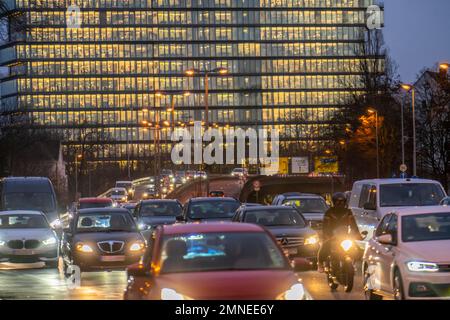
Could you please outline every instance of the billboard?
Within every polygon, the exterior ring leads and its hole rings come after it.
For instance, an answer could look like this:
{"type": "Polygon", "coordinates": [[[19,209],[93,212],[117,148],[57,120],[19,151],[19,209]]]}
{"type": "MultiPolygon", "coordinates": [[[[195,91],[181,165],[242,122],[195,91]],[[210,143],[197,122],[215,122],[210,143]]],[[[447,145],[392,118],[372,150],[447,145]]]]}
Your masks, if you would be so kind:
{"type": "Polygon", "coordinates": [[[333,156],[319,156],[314,158],[314,168],[315,168],[314,172],[317,173],[338,173],[339,171],[338,161],[337,157],[333,156]]]}

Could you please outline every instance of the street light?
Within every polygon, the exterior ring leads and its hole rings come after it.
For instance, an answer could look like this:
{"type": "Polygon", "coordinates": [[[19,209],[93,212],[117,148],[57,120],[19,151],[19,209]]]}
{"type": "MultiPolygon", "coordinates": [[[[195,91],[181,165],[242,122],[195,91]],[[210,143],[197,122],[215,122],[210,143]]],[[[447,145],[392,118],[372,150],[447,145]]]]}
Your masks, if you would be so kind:
{"type": "Polygon", "coordinates": [[[377,178],[381,177],[380,176],[379,156],[379,147],[378,128],[378,110],[377,110],[373,108],[368,108],[367,111],[370,114],[375,114],[375,126],[376,132],[375,130],[376,140],[376,162],[377,178]]]}
{"type": "Polygon", "coordinates": [[[408,84],[401,84],[401,88],[407,92],[411,92],[412,102],[411,101],[412,107],[413,128],[413,176],[417,176],[417,169],[416,162],[417,164],[416,153],[416,125],[415,104],[415,89],[414,85],[408,84]]]}
{"type": "Polygon", "coordinates": [[[447,72],[449,70],[450,66],[450,64],[448,63],[440,63],[439,68],[441,70],[447,72]]]}

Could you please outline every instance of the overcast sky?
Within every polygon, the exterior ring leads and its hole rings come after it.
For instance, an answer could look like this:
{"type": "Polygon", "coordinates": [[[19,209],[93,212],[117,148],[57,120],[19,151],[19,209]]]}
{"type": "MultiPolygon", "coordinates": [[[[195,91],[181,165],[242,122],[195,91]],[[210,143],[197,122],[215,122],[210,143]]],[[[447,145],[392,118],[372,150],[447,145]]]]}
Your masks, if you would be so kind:
{"type": "Polygon", "coordinates": [[[445,61],[450,62],[450,0],[385,0],[385,28],[384,33],[386,43],[390,49],[391,55],[398,64],[401,77],[404,82],[412,82],[416,79],[416,75],[425,67],[431,67],[436,63],[440,61],[445,61]]]}

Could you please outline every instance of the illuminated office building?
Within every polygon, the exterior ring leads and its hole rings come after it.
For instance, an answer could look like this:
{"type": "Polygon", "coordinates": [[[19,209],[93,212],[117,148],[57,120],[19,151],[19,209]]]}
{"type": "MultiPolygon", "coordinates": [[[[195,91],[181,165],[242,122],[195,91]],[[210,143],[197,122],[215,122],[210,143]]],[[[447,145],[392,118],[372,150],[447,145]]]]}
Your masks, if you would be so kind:
{"type": "MultiPolygon", "coordinates": [[[[128,144],[131,160],[150,159],[154,154],[154,129],[143,126],[143,122],[155,123],[157,109],[161,120],[172,120],[166,108],[170,98],[155,94],[161,91],[189,90],[192,94],[187,97],[175,97],[175,121],[177,125],[204,118],[203,77],[185,77],[184,71],[191,68],[204,69],[227,68],[229,75],[210,77],[209,122],[218,126],[260,127],[273,126],[279,129],[283,148],[306,141],[319,144],[332,116],[347,97],[355,91],[347,86],[359,82],[360,45],[364,38],[366,9],[374,0],[8,0],[13,13],[24,21],[24,29],[10,35],[10,42],[1,46],[1,65],[10,67],[10,75],[2,80],[2,112],[17,110],[28,113],[32,125],[59,131],[65,136],[65,145],[77,144],[88,131],[108,147],[97,150],[96,159],[103,161],[126,161],[128,144]],[[67,28],[67,8],[74,3],[81,8],[81,24],[79,28],[67,28]]],[[[163,128],[161,136],[162,148],[168,153],[168,128],[163,128]]]]}

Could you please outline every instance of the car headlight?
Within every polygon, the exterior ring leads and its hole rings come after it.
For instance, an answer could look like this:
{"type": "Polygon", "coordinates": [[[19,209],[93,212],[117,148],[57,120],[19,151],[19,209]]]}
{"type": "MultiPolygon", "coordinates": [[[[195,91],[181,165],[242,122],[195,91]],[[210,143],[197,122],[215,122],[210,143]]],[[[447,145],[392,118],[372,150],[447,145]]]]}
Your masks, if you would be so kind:
{"type": "Polygon", "coordinates": [[[50,226],[55,229],[56,228],[61,226],[61,221],[58,219],[55,220],[50,223],[50,226]]]}
{"type": "Polygon", "coordinates": [[[167,288],[163,288],[161,291],[161,300],[193,300],[193,299],[187,296],[181,294],[177,292],[173,289],[167,288]]]}
{"type": "Polygon", "coordinates": [[[353,244],[353,241],[349,240],[345,240],[341,242],[340,245],[341,246],[343,250],[347,252],[348,251],[352,248],[353,244]]]}
{"type": "Polygon", "coordinates": [[[435,272],[439,271],[439,267],[437,264],[429,262],[413,261],[411,261],[407,263],[407,266],[410,271],[419,272],[435,272]]]}
{"type": "Polygon", "coordinates": [[[305,239],[304,244],[307,245],[314,245],[318,243],[319,241],[319,239],[317,235],[313,235],[315,236],[311,236],[305,239]]]}
{"type": "Polygon", "coordinates": [[[148,193],[143,193],[143,197],[147,197],[148,195],[148,193]]]}
{"type": "Polygon", "coordinates": [[[57,241],[54,237],[50,237],[52,238],[49,238],[41,242],[45,245],[53,245],[57,243],[57,241]]]}
{"type": "Polygon", "coordinates": [[[0,246],[3,246],[7,243],[5,241],[0,240],[0,246]]]}
{"type": "Polygon", "coordinates": [[[146,225],[148,224],[143,223],[139,223],[138,226],[139,230],[143,231],[146,230],[150,229],[150,226],[146,225]]]}
{"type": "Polygon", "coordinates": [[[132,243],[130,247],[130,251],[134,252],[143,250],[145,248],[145,244],[141,241],[137,241],[137,242],[132,243]]]}
{"type": "Polygon", "coordinates": [[[87,253],[92,253],[93,251],[93,250],[89,245],[81,243],[78,243],[76,246],[76,250],[80,252],[87,253]]]}
{"type": "Polygon", "coordinates": [[[298,283],[293,285],[290,289],[284,292],[277,297],[277,300],[313,300],[310,294],[309,294],[301,283],[298,283]]]}

